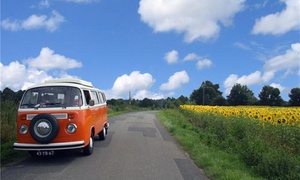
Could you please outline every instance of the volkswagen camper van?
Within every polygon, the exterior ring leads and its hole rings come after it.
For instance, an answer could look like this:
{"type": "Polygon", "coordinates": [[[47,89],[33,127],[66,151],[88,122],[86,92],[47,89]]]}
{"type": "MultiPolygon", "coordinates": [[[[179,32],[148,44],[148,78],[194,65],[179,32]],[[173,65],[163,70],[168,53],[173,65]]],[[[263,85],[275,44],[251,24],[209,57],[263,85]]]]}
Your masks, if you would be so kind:
{"type": "Polygon", "coordinates": [[[94,139],[97,135],[102,140],[104,140],[109,126],[107,115],[106,97],[104,92],[94,87],[91,82],[77,79],[58,79],[46,81],[45,83],[33,86],[26,90],[22,98],[18,109],[17,124],[17,142],[13,143],[14,150],[24,150],[28,151],[30,155],[34,156],[39,155],[52,155],[56,150],[82,149],[85,155],[89,155],[93,153],[94,139]]]}

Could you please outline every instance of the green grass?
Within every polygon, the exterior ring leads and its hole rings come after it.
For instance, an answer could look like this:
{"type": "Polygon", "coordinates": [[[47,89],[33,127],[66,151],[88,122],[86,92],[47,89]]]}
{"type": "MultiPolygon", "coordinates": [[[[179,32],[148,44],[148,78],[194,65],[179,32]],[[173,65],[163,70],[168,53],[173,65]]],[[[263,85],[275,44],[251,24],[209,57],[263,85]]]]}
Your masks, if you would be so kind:
{"type": "Polygon", "coordinates": [[[274,147],[270,145],[255,135],[257,129],[256,124],[248,120],[234,121],[235,120],[227,121],[219,116],[214,117],[205,115],[201,117],[197,114],[187,114],[181,110],[165,110],[159,112],[158,116],[161,121],[183,148],[190,156],[198,167],[203,169],[208,177],[214,179],[299,179],[300,175],[300,161],[299,154],[294,155],[280,148],[274,147]]]}
{"type": "Polygon", "coordinates": [[[12,148],[12,146],[16,139],[16,128],[17,108],[17,104],[14,103],[10,101],[1,101],[1,115],[0,119],[1,123],[0,122],[1,128],[1,166],[3,166],[7,164],[12,162],[21,157],[24,157],[27,153],[16,151],[12,148]]]}
{"type": "Polygon", "coordinates": [[[1,166],[5,166],[10,163],[13,162],[18,159],[23,157],[27,157],[28,155],[26,151],[17,151],[12,148],[14,142],[8,142],[4,144],[1,144],[1,166]]]}

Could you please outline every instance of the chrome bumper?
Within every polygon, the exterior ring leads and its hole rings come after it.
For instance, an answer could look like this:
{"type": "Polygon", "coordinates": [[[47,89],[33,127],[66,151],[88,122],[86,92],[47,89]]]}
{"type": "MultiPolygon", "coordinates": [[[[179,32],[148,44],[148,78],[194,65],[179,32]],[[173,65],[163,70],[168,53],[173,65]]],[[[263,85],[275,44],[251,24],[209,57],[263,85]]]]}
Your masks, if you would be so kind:
{"type": "Polygon", "coordinates": [[[16,150],[23,150],[36,151],[41,150],[39,151],[46,150],[61,150],[74,149],[83,148],[84,146],[84,141],[76,141],[72,142],[68,142],[56,143],[42,144],[38,144],[20,143],[15,143],[13,144],[13,148],[16,150]]]}

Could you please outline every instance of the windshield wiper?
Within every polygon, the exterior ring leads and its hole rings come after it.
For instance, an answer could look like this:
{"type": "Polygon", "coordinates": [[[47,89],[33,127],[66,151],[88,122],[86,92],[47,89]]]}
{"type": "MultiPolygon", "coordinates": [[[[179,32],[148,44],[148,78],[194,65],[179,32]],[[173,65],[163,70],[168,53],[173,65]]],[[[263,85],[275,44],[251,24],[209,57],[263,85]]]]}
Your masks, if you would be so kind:
{"type": "Polygon", "coordinates": [[[42,104],[37,104],[33,107],[36,109],[38,109],[41,105],[42,104]]]}
{"type": "Polygon", "coordinates": [[[21,107],[27,106],[28,107],[34,107],[34,104],[30,104],[29,103],[25,104],[21,104],[21,107]]]}

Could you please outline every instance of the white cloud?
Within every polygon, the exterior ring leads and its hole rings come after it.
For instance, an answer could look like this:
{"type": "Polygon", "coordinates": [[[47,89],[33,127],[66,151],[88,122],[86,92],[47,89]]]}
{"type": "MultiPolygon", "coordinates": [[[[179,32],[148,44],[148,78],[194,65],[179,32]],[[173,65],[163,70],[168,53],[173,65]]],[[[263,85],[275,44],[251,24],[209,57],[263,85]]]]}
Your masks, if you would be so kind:
{"type": "Polygon", "coordinates": [[[256,9],[260,9],[266,7],[267,4],[269,0],[264,0],[266,1],[261,2],[263,1],[260,1],[252,6],[256,9]]]}
{"type": "Polygon", "coordinates": [[[155,81],[155,79],[153,79],[152,75],[148,73],[141,74],[139,71],[134,71],[129,75],[125,74],[117,78],[114,83],[113,88],[110,90],[108,90],[108,93],[111,98],[121,98],[124,96],[128,95],[129,91],[133,94],[137,91],[143,90],[147,90],[151,88],[155,81]]]}
{"type": "Polygon", "coordinates": [[[9,62],[11,63],[6,66],[0,63],[0,67],[1,77],[0,88],[1,90],[7,87],[15,91],[27,89],[30,86],[37,84],[42,83],[46,80],[57,78],[79,78],[68,74],[63,70],[82,66],[81,64],[74,60],[70,60],[70,59],[60,55],[54,54],[53,51],[48,48],[43,48],[40,55],[36,58],[29,59],[23,64],[18,61],[9,62]],[[49,74],[51,69],[62,70],[58,73],[52,74],[54,75],[49,74]],[[42,53],[46,51],[47,53],[42,53]]]}
{"type": "Polygon", "coordinates": [[[39,56],[35,58],[31,58],[26,60],[26,62],[29,66],[30,67],[44,70],[46,71],[54,69],[63,69],[63,70],[81,67],[82,65],[81,63],[76,60],[68,58],[67,58],[64,56],[57,54],[54,53],[54,51],[47,47],[44,47],[40,52],[39,56]]]}
{"type": "Polygon", "coordinates": [[[244,75],[240,77],[237,76],[239,75],[233,74],[229,75],[224,82],[225,92],[227,94],[229,94],[232,87],[237,83],[244,85],[249,85],[247,86],[256,85],[262,83],[266,83],[273,79],[277,72],[280,71],[286,71],[284,78],[293,73],[291,73],[294,69],[294,74],[297,74],[299,70],[300,64],[300,43],[296,43],[291,45],[291,49],[288,49],[285,53],[285,54],[274,57],[267,61],[266,62],[264,66],[264,72],[259,71],[255,71],[255,72],[248,75],[244,75]]]}
{"type": "Polygon", "coordinates": [[[64,17],[60,15],[57,11],[52,11],[52,13],[50,17],[48,17],[45,15],[32,15],[25,20],[14,20],[6,19],[0,22],[3,29],[14,31],[25,30],[31,30],[44,28],[48,31],[52,32],[57,30],[59,27],[61,23],[65,21],[64,17]]]}
{"type": "Polygon", "coordinates": [[[36,69],[29,68],[29,69],[23,64],[21,64],[17,61],[13,61],[15,62],[11,62],[8,66],[4,66],[4,65],[0,63],[1,77],[1,81],[0,88],[3,89],[7,87],[15,91],[27,89],[30,86],[35,84],[44,82],[44,80],[52,79],[53,77],[48,75],[45,71],[40,71],[36,69]]]}
{"type": "Polygon", "coordinates": [[[286,71],[294,69],[299,69],[300,65],[300,43],[296,43],[291,45],[291,49],[288,49],[285,54],[277,56],[273,58],[272,58],[265,63],[264,68],[267,71],[275,71],[286,70],[286,71]]]}
{"type": "MultiPolygon", "coordinates": [[[[23,91],[23,89],[27,89],[28,87],[36,84],[43,83],[44,81],[54,79],[54,77],[50,75],[46,72],[42,70],[32,69],[27,69],[26,73],[26,75],[27,73],[26,78],[21,88],[23,91]]],[[[22,84],[21,82],[20,84],[22,84]]]]}
{"type": "Polygon", "coordinates": [[[25,80],[26,74],[26,66],[21,64],[17,61],[13,61],[15,62],[11,62],[8,66],[4,66],[1,62],[0,64],[1,80],[0,85],[2,90],[3,89],[6,87],[10,87],[13,89],[20,88],[20,84],[25,80]]]}
{"type": "Polygon", "coordinates": [[[165,54],[164,58],[167,62],[168,64],[172,64],[177,63],[179,59],[178,54],[179,53],[175,50],[173,50],[165,54]]]}
{"type": "Polygon", "coordinates": [[[198,69],[208,68],[212,66],[212,64],[213,64],[211,60],[206,58],[203,58],[194,53],[189,53],[191,54],[186,55],[183,60],[184,61],[197,61],[196,65],[198,69]]]}
{"type": "Polygon", "coordinates": [[[187,73],[185,72],[187,71],[180,71],[175,73],[169,78],[167,83],[165,83],[160,86],[160,90],[170,91],[181,88],[183,85],[189,82],[189,77],[187,73]]]}
{"type": "Polygon", "coordinates": [[[233,86],[238,83],[240,84],[249,86],[259,84],[263,82],[268,82],[274,77],[274,73],[272,72],[268,72],[263,74],[259,71],[256,71],[248,75],[244,75],[240,77],[237,76],[239,75],[233,74],[229,75],[224,82],[225,92],[225,94],[229,94],[233,86]]]}
{"type": "Polygon", "coordinates": [[[40,1],[38,5],[40,9],[41,8],[49,8],[50,6],[50,4],[48,0],[43,0],[41,1],[40,1]]]}
{"type": "Polygon", "coordinates": [[[251,50],[251,48],[247,45],[241,42],[236,42],[235,41],[234,46],[244,50],[251,50]]]}
{"type": "Polygon", "coordinates": [[[186,55],[183,60],[184,61],[190,61],[197,60],[201,59],[198,55],[194,53],[189,53],[191,54],[186,55]]]}
{"type": "Polygon", "coordinates": [[[281,91],[279,92],[283,92],[286,88],[279,84],[273,83],[271,83],[270,86],[276,88],[277,88],[281,91]]]}
{"type": "Polygon", "coordinates": [[[163,99],[165,98],[163,94],[159,93],[153,93],[149,91],[145,90],[139,90],[141,91],[137,91],[137,92],[133,97],[134,99],[138,99],[141,100],[145,98],[152,99],[163,99]]]}
{"type": "Polygon", "coordinates": [[[201,59],[203,60],[199,60],[197,63],[198,70],[199,69],[208,68],[212,66],[212,61],[208,59],[201,59]]]}
{"type": "Polygon", "coordinates": [[[299,18],[300,6],[299,0],[280,0],[286,4],[286,7],[283,11],[268,15],[260,18],[261,19],[256,19],[256,21],[252,31],[253,34],[266,34],[279,35],[284,34],[292,30],[300,30],[300,22],[299,18]]]}
{"type": "Polygon", "coordinates": [[[141,20],[146,23],[157,32],[165,32],[174,31],[178,33],[185,33],[184,41],[190,43],[196,40],[207,40],[216,38],[218,36],[220,29],[220,24],[227,26],[231,24],[233,19],[234,15],[243,9],[245,0],[238,0],[234,1],[230,0],[201,0],[203,1],[195,0],[141,0],[138,12],[141,16],[141,20]]]}

